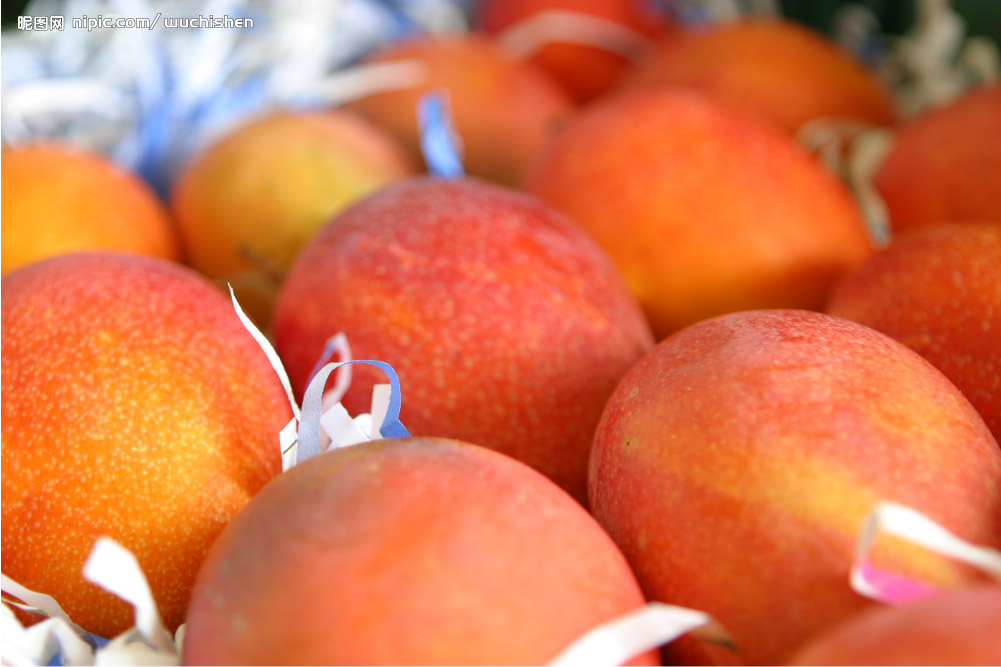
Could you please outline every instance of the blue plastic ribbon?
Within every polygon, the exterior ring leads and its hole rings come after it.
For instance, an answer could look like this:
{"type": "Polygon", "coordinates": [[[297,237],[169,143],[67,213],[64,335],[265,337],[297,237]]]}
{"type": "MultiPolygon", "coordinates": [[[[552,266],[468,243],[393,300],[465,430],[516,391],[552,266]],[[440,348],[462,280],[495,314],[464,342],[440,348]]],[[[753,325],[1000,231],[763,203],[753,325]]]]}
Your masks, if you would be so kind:
{"type": "Polygon", "coordinates": [[[460,155],[461,151],[458,134],[454,129],[446,90],[437,90],[425,94],[418,103],[417,112],[421,148],[429,173],[435,176],[446,178],[462,178],[465,174],[460,155]]]}

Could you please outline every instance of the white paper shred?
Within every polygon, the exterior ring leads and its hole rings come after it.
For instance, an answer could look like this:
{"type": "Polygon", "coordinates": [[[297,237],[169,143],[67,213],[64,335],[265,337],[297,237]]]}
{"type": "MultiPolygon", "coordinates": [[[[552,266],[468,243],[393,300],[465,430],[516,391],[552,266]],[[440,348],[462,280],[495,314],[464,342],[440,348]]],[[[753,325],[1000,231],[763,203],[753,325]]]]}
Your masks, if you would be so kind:
{"type": "Polygon", "coordinates": [[[851,191],[860,208],[871,238],[876,247],[884,246],[889,240],[891,234],[888,207],[873,183],[876,172],[892,146],[892,133],[888,130],[861,123],[837,119],[819,118],[805,124],[796,135],[797,141],[817,156],[851,191]]]}
{"type": "Polygon", "coordinates": [[[267,338],[245,313],[238,301],[231,285],[228,285],[232,303],[235,311],[241,322],[262,349],[281,382],[294,414],[297,419],[300,413],[298,404],[295,400],[289,377],[276,351],[267,338]]]}
{"type": "Polygon", "coordinates": [[[641,608],[600,625],[580,637],[548,663],[552,667],[592,666],[597,667],[620,665],[638,655],[666,644],[689,632],[698,631],[700,639],[731,645],[733,640],[714,619],[704,612],[656,602],[652,602],[641,608]]]}
{"type": "Polygon", "coordinates": [[[970,36],[964,20],[948,0],[918,0],[915,4],[916,20],[907,34],[897,37],[887,37],[888,49],[883,58],[873,65],[894,93],[901,113],[906,117],[952,101],[974,86],[997,79],[1001,71],[1001,55],[996,44],[989,39],[970,36]]]}
{"type": "Polygon", "coordinates": [[[0,661],[10,665],[175,665],[180,664],[180,639],[183,633],[180,628],[175,640],[164,627],[147,581],[134,555],[121,545],[107,537],[98,538],[84,566],[83,577],[131,604],[135,612],[135,626],[107,642],[87,641],[89,637],[78,625],[74,624],[50,597],[30,590],[3,576],[3,591],[52,614],[50,618],[25,628],[7,606],[10,602],[5,599],[0,618],[0,661]]]}
{"type": "Polygon", "coordinates": [[[890,604],[903,604],[934,592],[935,588],[927,583],[908,578],[874,566],[869,557],[876,545],[880,536],[884,534],[897,536],[938,554],[972,565],[1001,580],[1001,552],[987,547],[974,545],[960,538],[916,510],[892,502],[880,502],[864,522],[857,548],[850,579],[852,588],[861,595],[890,604]]]}
{"type": "Polygon", "coordinates": [[[389,62],[355,65],[340,70],[328,76],[301,83],[302,89],[289,88],[285,94],[291,99],[308,94],[321,97],[330,105],[337,106],[380,92],[419,87],[426,83],[430,75],[427,64],[411,58],[389,62]]]}
{"type": "Polygon", "coordinates": [[[136,629],[144,641],[160,652],[169,652],[173,650],[173,640],[165,629],[148,583],[135,556],[127,549],[108,537],[102,537],[97,540],[83,570],[84,578],[131,604],[135,610],[136,629]]]}
{"type": "Polygon", "coordinates": [[[35,592],[19,584],[5,575],[0,574],[0,587],[4,593],[16,597],[25,604],[20,604],[10,601],[12,605],[33,613],[38,613],[51,618],[59,619],[81,633],[84,631],[70,621],[69,617],[54,598],[48,595],[35,592]]]}
{"type": "MultiPolygon", "coordinates": [[[[339,362],[350,362],[353,358],[349,341],[345,333],[339,332],[327,340],[320,357],[311,374],[315,376],[323,366],[335,356],[339,362]]],[[[334,386],[323,394],[323,406],[324,410],[332,408],[336,404],[340,403],[350,387],[353,375],[353,369],[352,365],[340,366],[335,374],[334,386]]]]}
{"type": "Polygon", "coordinates": [[[567,10],[545,10],[508,28],[497,36],[498,44],[514,58],[528,58],[548,44],[556,42],[566,42],[597,47],[627,58],[632,58],[651,45],[651,39],[618,23],[595,16],[567,10]]]}
{"type": "Polygon", "coordinates": [[[0,605],[0,662],[5,665],[46,665],[52,663],[58,655],[63,664],[91,664],[93,657],[93,647],[82,639],[82,631],[77,630],[61,618],[50,618],[26,628],[22,625],[8,605],[0,605]]]}
{"type": "Polygon", "coordinates": [[[389,384],[378,384],[373,387],[372,406],[370,413],[361,413],[352,418],[340,402],[336,403],[320,416],[320,425],[328,440],[325,443],[326,451],[382,438],[379,432],[388,404],[388,397],[391,389],[389,384]]]}
{"type": "Polygon", "coordinates": [[[234,309],[241,322],[261,348],[282,384],[294,416],[278,434],[280,452],[282,457],[283,471],[287,470],[296,464],[298,426],[300,415],[300,408],[295,399],[288,375],[276,351],[267,338],[245,313],[239,303],[231,285],[228,286],[234,309]]]}

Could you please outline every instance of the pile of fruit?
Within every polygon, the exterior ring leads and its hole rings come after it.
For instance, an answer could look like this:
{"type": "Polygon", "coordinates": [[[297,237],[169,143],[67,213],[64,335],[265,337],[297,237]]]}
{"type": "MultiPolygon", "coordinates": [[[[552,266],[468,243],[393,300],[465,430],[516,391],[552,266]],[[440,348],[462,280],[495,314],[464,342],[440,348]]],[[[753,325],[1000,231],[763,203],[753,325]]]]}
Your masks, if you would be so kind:
{"type": "Polygon", "coordinates": [[[243,120],[179,167],[163,199],[140,177],[102,155],[52,141],[4,144],[2,158],[2,534],[4,664],[80,664],[97,659],[196,664],[533,664],[630,659],[639,664],[1001,664],[1001,145],[1001,82],[975,78],[918,112],[903,114],[897,89],[833,40],[787,19],[745,16],[719,23],[629,0],[481,0],[470,7],[468,30],[406,36],[369,52],[358,68],[406,64],[402,83],[325,110],[276,109],[243,120]],[[886,506],[898,508],[897,535],[860,547],[865,521],[886,506]],[[464,173],[443,176],[427,151],[441,137],[464,173]],[[819,129],[836,139],[826,161],[806,145],[819,129]],[[873,139],[882,146],[860,177],[856,154],[873,139]],[[428,95],[439,95],[441,116],[426,117],[428,95]],[[680,617],[702,631],[663,630],[680,617]],[[653,630],[636,642],[637,612],[653,630]]]}

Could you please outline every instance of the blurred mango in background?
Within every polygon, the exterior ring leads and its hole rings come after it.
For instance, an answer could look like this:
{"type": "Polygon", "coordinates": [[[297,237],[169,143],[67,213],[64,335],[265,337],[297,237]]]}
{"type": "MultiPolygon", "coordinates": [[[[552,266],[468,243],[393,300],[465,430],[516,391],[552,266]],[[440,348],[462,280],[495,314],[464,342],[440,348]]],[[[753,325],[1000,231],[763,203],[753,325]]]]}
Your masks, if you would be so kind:
{"type": "Polygon", "coordinates": [[[348,205],[385,185],[418,170],[415,162],[393,138],[352,111],[343,110],[320,112],[277,112],[251,120],[211,145],[181,170],[171,192],[171,204],[191,266],[211,278],[230,283],[252,317],[260,323],[267,323],[278,286],[300,249],[325,222],[348,205]]]}
{"type": "Polygon", "coordinates": [[[2,258],[2,273],[51,256],[86,250],[118,250],[146,254],[177,261],[181,255],[175,228],[165,208],[154,192],[142,179],[99,154],[51,142],[3,147],[2,154],[2,258]]]}

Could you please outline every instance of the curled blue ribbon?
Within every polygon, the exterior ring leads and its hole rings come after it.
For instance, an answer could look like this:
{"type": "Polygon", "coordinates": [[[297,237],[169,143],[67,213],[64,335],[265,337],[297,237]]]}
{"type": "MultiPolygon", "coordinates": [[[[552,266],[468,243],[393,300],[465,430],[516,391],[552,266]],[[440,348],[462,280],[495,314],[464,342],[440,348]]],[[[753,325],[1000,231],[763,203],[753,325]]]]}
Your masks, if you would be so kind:
{"type": "Polygon", "coordinates": [[[391,390],[387,412],[379,431],[382,438],[411,437],[409,432],[399,420],[402,398],[401,389],[398,375],[390,364],[381,361],[369,360],[354,360],[344,362],[328,363],[322,367],[309,384],[303,398],[298,441],[297,464],[323,452],[320,436],[320,418],[322,414],[322,398],[327,380],[333,371],[343,365],[359,363],[371,365],[382,370],[389,378],[391,390]]]}

